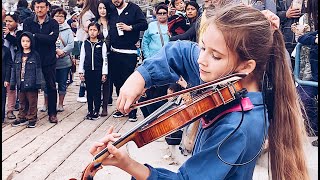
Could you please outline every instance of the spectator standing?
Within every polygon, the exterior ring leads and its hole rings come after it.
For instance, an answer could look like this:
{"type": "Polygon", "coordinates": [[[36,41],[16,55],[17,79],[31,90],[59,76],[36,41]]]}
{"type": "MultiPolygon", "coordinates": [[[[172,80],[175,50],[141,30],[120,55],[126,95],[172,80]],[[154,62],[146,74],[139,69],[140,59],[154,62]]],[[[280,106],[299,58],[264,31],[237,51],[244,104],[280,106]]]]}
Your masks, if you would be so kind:
{"type": "MultiPolygon", "coordinates": [[[[51,13],[51,17],[57,21],[59,25],[59,36],[56,42],[56,55],[57,59],[56,68],[56,81],[58,84],[58,90],[59,98],[58,104],[57,111],[60,112],[64,111],[63,104],[66,93],[67,85],[68,74],[72,65],[72,62],[70,54],[72,50],[74,47],[74,38],[73,33],[70,27],[65,21],[67,14],[62,8],[57,8],[51,13]]],[[[45,105],[47,108],[48,98],[45,88],[45,105]]]]}
{"type": "MultiPolygon", "coordinates": [[[[112,0],[112,3],[115,5],[116,9],[111,11],[109,23],[110,25],[110,41],[111,49],[109,62],[111,79],[115,86],[117,95],[118,95],[121,87],[130,75],[134,70],[136,66],[137,62],[137,48],[135,44],[139,41],[140,31],[146,30],[148,26],[146,19],[140,7],[135,4],[131,2],[125,2],[125,0],[112,0]]],[[[129,117],[129,121],[136,121],[136,110],[130,112],[129,117]]],[[[120,112],[117,111],[113,116],[116,117],[123,117],[124,115],[120,112]]]]}
{"type": "Polygon", "coordinates": [[[187,5],[185,7],[186,17],[182,17],[182,16],[179,18],[186,18],[186,20],[180,21],[173,24],[171,30],[170,28],[170,32],[173,37],[171,37],[171,40],[176,40],[181,38],[182,39],[187,40],[196,41],[196,36],[190,36],[187,32],[194,24],[197,20],[199,12],[199,5],[195,2],[191,1],[185,4],[187,5]],[[183,31],[179,30],[182,29],[183,31]]]}
{"type": "MultiPolygon", "coordinates": [[[[82,44],[88,37],[88,25],[96,18],[97,14],[98,0],[85,0],[83,3],[83,8],[79,16],[79,25],[76,33],[76,37],[79,42],[79,43],[80,48],[82,44]]],[[[85,96],[85,88],[83,85],[79,90],[79,95],[77,99],[78,102],[87,102],[87,100],[85,96]]],[[[81,3],[79,2],[80,4],[78,5],[81,5],[81,3]]]]}
{"type": "Polygon", "coordinates": [[[82,11],[80,12],[79,19],[79,26],[77,30],[76,36],[78,40],[82,42],[86,40],[88,37],[88,25],[94,20],[97,15],[98,0],[85,0],[84,3],[84,5],[82,11]]]}
{"type": "Polygon", "coordinates": [[[5,114],[6,96],[6,92],[7,86],[9,86],[11,71],[12,63],[12,59],[10,50],[3,44],[4,43],[4,39],[2,39],[2,124],[4,122],[5,114]]]}
{"type": "Polygon", "coordinates": [[[41,62],[43,75],[44,77],[48,95],[48,108],[49,122],[54,123],[58,122],[57,116],[57,111],[56,107],[57,103],[56,77],[56,41],[59,35],[59,25],[57,21],[48,16],[49,2],[46,0],[34,0],[35,4],[34,5],[35,12],[35,16],[26,19],[23,24],[23,31],[30,32],[33,36],[35,40],[35,49],[40,55],[41,62]]]}
{"type": "MultiPolygon", "coordinates": [[[[19,14],[16,10],[16,12],[11,12],[6,14],[5,20],[6,26],[3,32],[4,34],[4,45],[9,48],[11,53],[11,57],[14,58],[16,53],[18,49],[17,44],[17,39],[22,33],[23,32],[19,29],[23,29],[19,25],[20,20],[19,18],[19,14]]],[[[17,93],[16,89],[11,90],[9,84],[7,87],[7,95],[8,99],[7,106],[7,118],[10,119],[16,119],[16,117],[13,112],[15,110],[19,108],[19,102],[17,97],[17,93]]]]}
{"type": "Polygon", "coordinates": [[[277,15],[279,16],[280,20],[280,25],[282,32],[284,36],[285,44],[286,48],[290,55],[293,51],[296,45],[296,42],[294,34],[291,30],[291,25],[296,22],[298,22],[299,19],[301,15],[301,8],[296,8],[295,10],[292,6],[292,0],[279,0],[275,3],[277,3],[277,15]]]}
{"type": "Polygon", "coordinates": [[[81,47],[79,71],[81,81],[85,81],[87,87],[88,113],[85,119],[91,120],[95,120],[99,118],[99,114],[101,103],[101,82],[105,82],[107,77],[108,72],[108,68],[107,49],[106,45],[103,41],[98,38],[100,31],[100,26],[97,22],[93,22],[88,25],[88,31],[89,35],[88,39],[84,41],[81,47]]]}
{"type": "Polygon", "coordinates": [[[69,20],[67,20],[67,22],[71,28],[72,32],[73,31],[75,37],[76,35],[76,34],[78,23],[79,13],[77,12],[72,11],[70,14],[71,14],[71,16],[69,20]]]}
{"type": "Polygon", "coordinates": [[[150,22],[148,26],[148,28],[144,33],[142,40],[142,49],[144,57],[144,58],[148,58],[160,50],[162,46],[163,46],[169,42],[168,27],[167,23],[168,21],[168,8],[166,5],[162,4],[156,7],[156,15],[157,21],[150,22]]]}
{"type": "Polygon", "coordinates": [[[42,75],[40,55],[36,52],[34,46],[35,42],[33,36],[30,32],[23,32],[19,39],[19,52],[17,52],[12,70],[12,75],[10,81],[10,85],[12,89],[17,85],[19,92],[20,105],[18,117],[19,118],[12,123],[14,127],[23,125],[28,124],[27,127],[32,128],[36,127],[37,117],[38,91],[41,87],[41,79],[42,75]]]}
{"type": "Polygon", "coordinates": [[[20,17],[21,22],[23,23],[24,20],[29,17],[32,16],[32,12],[31,9],[28,8],[29,5],[28,4],[27,0],[19,0],[17,4],[17,10],[20,14],[19,19],[20,17]]]}
{"type": "MultiPolygon", "coordinates": [[[[109,55],[110,49],[110,37],[108,32],[109,32],[110,27],[108,22],[109,20],[109,15],[111,11],[111,8],[109,3],[103,0],[100,0],[98,4],[98,10],[97,21],[100,26],[100,31],[103,38],[102,41],[106,44],[107,48],[107,56],[109,55]]],[[[107,116],[108,114],[107,108],[110,95],[111,87],[112,89],[110,82],[110,73],[109,73],[106,78],[106,81],[102,83],[103,92],[102,93],[102,98],[103,96],[102,103],[102,109],[101,116],[107,116]]],[[[110,72],[110,70],[107,71],[110,72]]]]}
{"type": "MultiPolygon", "coordinates": [[[[148,26],[148,28],[144,33],[142,40],[142,49],[144,57],[145,58],[149,58],[151,57],[160,50],[163,46],[169,42],[168,27],[167,23],[168,21],[168,9],[167,5],[163,4],[161,4],[155,7],[156,21],[150,22],[148,26]]],[[[145,94],[146,96],[140,98],[139,101],[143,101],[166,95],[167,90],[168,86],[164,84],[164,86],[153,87],[147,90],[146,90],[145,94]]],[[[165,101],[161,101],[144,107],[140,107],[142,112],[145,118],[165,103],[165,101]]]]}

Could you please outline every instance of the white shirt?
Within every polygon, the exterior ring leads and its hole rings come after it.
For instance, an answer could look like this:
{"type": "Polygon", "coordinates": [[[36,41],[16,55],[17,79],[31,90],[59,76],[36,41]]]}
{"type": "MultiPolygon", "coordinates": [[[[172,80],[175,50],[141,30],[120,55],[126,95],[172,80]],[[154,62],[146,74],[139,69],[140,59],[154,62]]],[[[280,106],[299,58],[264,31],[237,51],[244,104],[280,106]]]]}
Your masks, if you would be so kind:
{"type": "Polygon", "coordinates": [[[80,22],[79,25],[78,30],[77,28],[76,36],[79,41],[83,41],[87,39],[88,37],[88,33],[84,30],[87,30],[88,26],[91,22],[90,20],[93,18],[95,18],[95,16],[92,12],[91,10],[87,10],[89,11],[85,12],[79,22],[80,22]]]}
{"type": "Polygon", "coordinates": [[[116,8],[118,13],[118,15],[120,15],[126,7],[127,5],[127,4],[121,9],[116,8]]]}

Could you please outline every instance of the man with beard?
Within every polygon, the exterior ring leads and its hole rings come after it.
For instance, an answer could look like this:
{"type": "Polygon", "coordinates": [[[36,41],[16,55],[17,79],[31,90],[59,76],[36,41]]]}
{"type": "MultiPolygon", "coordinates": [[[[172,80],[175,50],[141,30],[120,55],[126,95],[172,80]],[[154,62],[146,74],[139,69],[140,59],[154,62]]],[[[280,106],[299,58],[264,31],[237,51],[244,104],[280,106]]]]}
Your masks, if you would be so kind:
{"type": "MultiPolygon", "coordinates": [[[[148,26],[146,19],[142,11],[139,6],[131,2],[125,2],[125,0],[112,0],[113,5],[117,8],[111,11],[109,23],[110,27],[109,34],[110,32],[110,41],[111,49],[109,63],[109,70],[111,78],[111,82],[115,85],[117,94],[118,96],[121,87],[129,76],[133,73],[136,66],[137,60],[137,48],[135,44],[139,41],[140,31],[147,30],[148,26]]],[[[137,121],[136,112],[138,111],[134,110],[129,113],[129,121],[137,121]]],[[[126,116],[118,111],[112,116],[116,118],[126,116]]]]}
{"type": "Polygon", "coordinates": [[[48,98],[48,109],[49,121],[52,123],[57,123],[58,121],[57,116],[56,118],[57,112],[56,107],[57,101],[56,78],[56,44],[55,44],[59,34],[59,25],[57,21],[48,16],[49,6],[49,2],[46,0],[34,0],[34,4],[35,16],[30,17],[25,20],[23,24],[23,30],[32,33],[35,40],[35,44],[36,50],[40,56],[43,74],[45,81],[47,90],[48,98]]]}
{"type": "Polygon", "coordinates": [[[77,7],[82,8],[83,8],[84,2],[86,0],[77,0],[76,3],[77,7]]]}

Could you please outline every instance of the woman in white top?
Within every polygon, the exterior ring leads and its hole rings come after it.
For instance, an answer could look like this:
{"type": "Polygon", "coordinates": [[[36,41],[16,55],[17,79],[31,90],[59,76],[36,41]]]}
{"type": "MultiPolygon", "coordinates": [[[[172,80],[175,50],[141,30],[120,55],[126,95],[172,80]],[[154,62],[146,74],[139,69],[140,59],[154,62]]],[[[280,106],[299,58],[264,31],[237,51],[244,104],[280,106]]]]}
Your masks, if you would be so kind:
{"type": "Polygon", "coordinates": [[[98,0],[86,0],[84,4],[84,6],[79,16],[79,24],[78,29],[76,35],[77,39],[82,42],[87,39],[88,35],[88,26],[92,20],[94,20],[97,15],[98,0]]]}

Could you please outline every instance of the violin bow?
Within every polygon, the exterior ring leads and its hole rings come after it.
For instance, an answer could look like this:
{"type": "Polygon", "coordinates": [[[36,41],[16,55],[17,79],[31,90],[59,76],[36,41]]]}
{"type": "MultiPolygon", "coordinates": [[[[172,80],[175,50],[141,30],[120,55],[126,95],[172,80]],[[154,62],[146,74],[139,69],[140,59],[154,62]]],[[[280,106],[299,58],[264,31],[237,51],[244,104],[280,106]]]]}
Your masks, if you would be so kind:
{"type": "Polygon", "coordinates": [[[135,109],[137,108],[146,106],[154,103],[168,99],[174,97],[179,96],[179,95],[194,91],[204,89],[208,87],[210,87],[226,83],[226,82],[238,80],[243,78],[249,74],[247,73],[234,73],[212,81],[198,85],[199,86],[196,86],[182,90],[168,95],[166,95],[152,99],[137,103],[130,106],[131,108],[135,109]]]}

